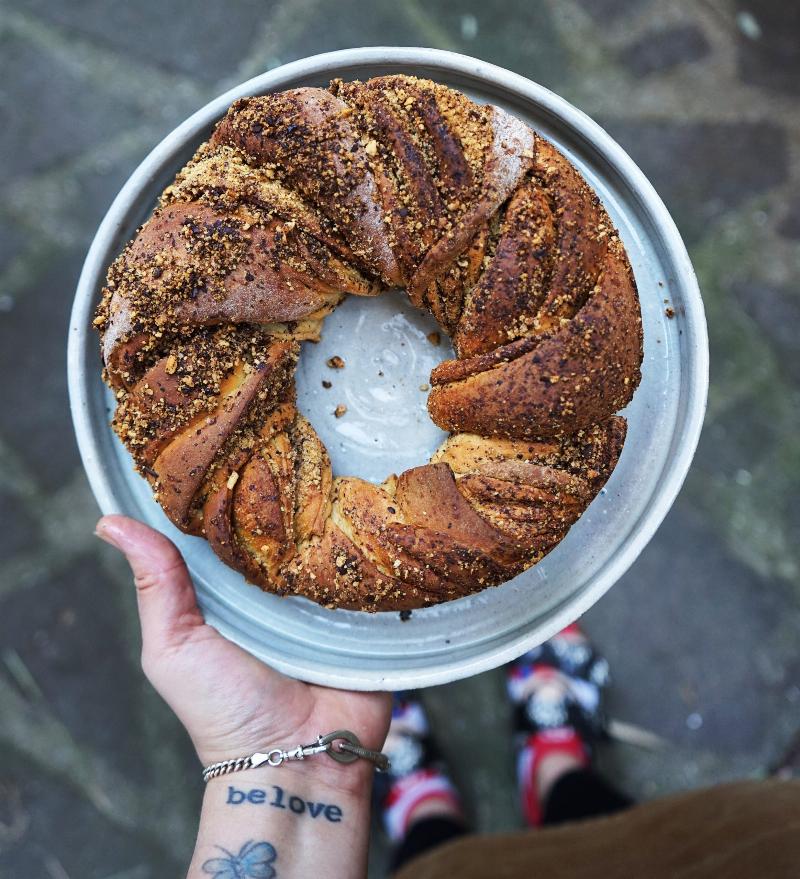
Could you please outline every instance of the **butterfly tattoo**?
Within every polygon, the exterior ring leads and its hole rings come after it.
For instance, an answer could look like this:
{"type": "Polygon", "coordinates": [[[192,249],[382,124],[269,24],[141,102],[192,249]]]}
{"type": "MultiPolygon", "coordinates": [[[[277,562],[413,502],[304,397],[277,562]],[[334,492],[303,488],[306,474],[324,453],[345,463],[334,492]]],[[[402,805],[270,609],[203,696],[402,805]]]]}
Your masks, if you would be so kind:
{"type": "Polygon", "coordinates": [[[272,879],[277,875],[272,865],[277,857],[276,849],[269,843],[264,841],[256,843],[248,840],[241,848],[237,855],[220,846],[216,846],[224,853],[225,857],[211,858],[203,863],[202,870],[216,879],[272,879]]]}

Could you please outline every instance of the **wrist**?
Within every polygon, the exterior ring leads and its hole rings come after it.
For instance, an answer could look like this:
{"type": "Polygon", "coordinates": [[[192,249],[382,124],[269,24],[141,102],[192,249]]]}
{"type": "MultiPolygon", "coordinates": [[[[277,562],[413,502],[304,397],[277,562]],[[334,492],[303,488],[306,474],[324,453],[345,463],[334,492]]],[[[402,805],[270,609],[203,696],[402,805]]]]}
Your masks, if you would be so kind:
{"type": "Polygon", "coordinates": [[[303,780],[311,776],[314,781],[348,794],[369,795],[376,764],[382,766],[381,760],[388,764],[387,758],[378,751],[364,748],[356,735],[347,731],[339,731],[309,743],[285,748],[276,747],[238,748],[236,755],[231,752],[209,759],[208,752],[197,749],[204,767],[204,779],[224,778],[229,776],[261,772],[270,775],[277,770],[279,774],[289,773],[303,780]]]}
{"type": "Polygon", "coordinates": [[[228,872],[220,870],[219,875],[250,875],[237,870],[237,863],[255,856],[246,847],[255,845],[275,872],[264,871],[263,875],[277,875],[291,879],[313,875],[342,879],[365,875],[370,815],[369,779],[359,792],[330,785],[310,771],[298,771],[282,766],[257,768],[214,778],[206,786],[198,841],[189,875],[191,879],[211,873],[224,863],[228,872]]]}

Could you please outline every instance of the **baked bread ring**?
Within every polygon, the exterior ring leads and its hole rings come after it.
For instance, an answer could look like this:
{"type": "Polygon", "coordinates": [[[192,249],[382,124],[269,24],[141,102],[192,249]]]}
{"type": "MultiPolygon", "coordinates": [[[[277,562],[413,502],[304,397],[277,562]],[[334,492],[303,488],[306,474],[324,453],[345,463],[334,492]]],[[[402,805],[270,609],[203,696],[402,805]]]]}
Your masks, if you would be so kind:
{"type": "Polygon", "coordinates": [[[237,101],[161,197],[157,208],[111,267],[94,322],[100,333],[105,378],[118,399],[113,425],[170,520],[187,533],[204,536],[221,559],[266,591],[305,596],[326,606],[371,611],[413,609],[463,596],[506,581],[537,562],[560,541],[606,482],[621,453],[627,423],[615,413],[630,401],[640,379],[642,328],[636,284],[623,245],[601,203],[579,173],[552,144],[498,107],[479,105],[446,86],[408,76],[386,76],[363,82],[333,81],[328,89],[304,88],[237,101]],[[295,404],[294,375],[301,340],[318,340],[323,319],[346,295],[371,296],[402,286],[413,304],[429,311],[452,338],[457,356],[433,369],[428,407],[433,421],[451,434],[428,463],[375,485],[353,477],[333,477],[327,451],[295,404]]]}

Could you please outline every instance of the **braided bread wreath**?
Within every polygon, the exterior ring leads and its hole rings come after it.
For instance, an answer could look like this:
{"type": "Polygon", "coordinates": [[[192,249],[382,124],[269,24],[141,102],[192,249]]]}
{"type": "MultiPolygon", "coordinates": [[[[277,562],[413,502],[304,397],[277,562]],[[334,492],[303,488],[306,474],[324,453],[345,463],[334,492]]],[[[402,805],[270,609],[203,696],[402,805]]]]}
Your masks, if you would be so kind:
{"type": "Polygon", "coordinates": [[[326,606],[371,611],[419,608],[501,584],[536,563],[562,539],[599,491],[616,465],[625,436],[626,420],[613,414],[630,401],[641,376],[642,327],[635,281],[623,246],[599,199],[573,166],[548,141],[498,107],[478,105],[453,89],[425,80],[399,75],[239,99],[165,192],[152,216],[111,266],[94,323],[101,332],[104,376],[118,400],[113,424],[170,520],[184,532],[205,537],[222,560],[266,591],[304,596],[326,606]],[[402,286],[415,306],[427,309],[452,338],[458,359],[442,362],[432,372],[428,408],[432,421],[451,434],[428,463],[375,485],[353,477],[333,478],[326,449],[295,405],[294,374],[301,340],[318,340],[323,320],[347,294],[371,296],[402,286]]]}

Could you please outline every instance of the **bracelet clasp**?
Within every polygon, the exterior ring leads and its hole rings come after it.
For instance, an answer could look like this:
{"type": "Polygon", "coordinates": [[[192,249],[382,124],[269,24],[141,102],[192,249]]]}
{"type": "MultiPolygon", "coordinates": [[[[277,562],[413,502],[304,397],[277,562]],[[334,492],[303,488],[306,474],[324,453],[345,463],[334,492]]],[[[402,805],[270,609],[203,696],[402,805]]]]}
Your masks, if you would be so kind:
{"type": "Polygon", "coordinates": [[[249,760],[252,768],[260,766],[265,763],[276,768],[286,761],[302,760],[306,757],[330,751],[331,744],[323,742],[322,737],[318,736],[317,742],[306,745],[299,745],[294,748],[287,750],[276,748],[265,753],[261,752],[254,753],[249,760]]]}

